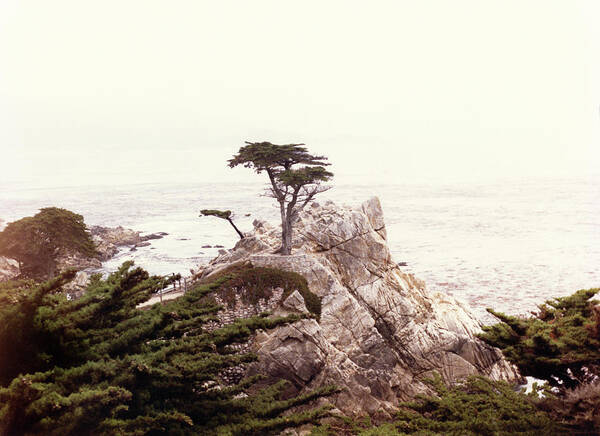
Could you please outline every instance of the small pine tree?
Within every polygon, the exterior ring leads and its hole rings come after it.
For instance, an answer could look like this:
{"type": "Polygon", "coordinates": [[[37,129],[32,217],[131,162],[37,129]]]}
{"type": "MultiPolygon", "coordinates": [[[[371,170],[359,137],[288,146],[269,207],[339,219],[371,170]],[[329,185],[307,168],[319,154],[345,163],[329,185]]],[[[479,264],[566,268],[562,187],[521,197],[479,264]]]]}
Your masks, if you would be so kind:
{"type": "Polygon", "coordinates": [[[105,280],[95,275],[82,299],[70,301],[60,291],[63,284],[73,276],[72,270],[44,284],[0,287],[0,299],[13,302],[0,308],[0,349],[11,351],[0,358],[0,435],[95,435],[104,434],[135,435],[227,435],[270,434],[318,419],[327,413],[326,407],[293,413],[289,409],[333,392],[334,388],[325,388],[292,398],[280,399],[284,382],[259,390],[255,389],[256,376],[231,386],[223,385],[219,375],[225,369],[257,359],[253,354],[236,354],[230,345],[247,340],[255,329],[267,329],[299,319],[297,315],[281,318],[254,317],[212,330],[206,327],[220,309],[209,296],[223,281],[198,286],[179,299],[141,311],[135,307],[168,284],[168,280],[154,276],[128,262],[105,280]]]}

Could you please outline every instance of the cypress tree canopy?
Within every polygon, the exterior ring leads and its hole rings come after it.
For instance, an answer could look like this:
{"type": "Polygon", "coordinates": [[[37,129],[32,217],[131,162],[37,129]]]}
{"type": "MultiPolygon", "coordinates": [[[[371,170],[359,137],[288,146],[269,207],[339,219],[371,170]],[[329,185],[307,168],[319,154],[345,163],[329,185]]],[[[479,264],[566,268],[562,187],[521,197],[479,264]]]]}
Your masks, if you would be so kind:
{"type": "Polygon", "coordinates": [[[285,428],[313,421],[327,413],[325,407],[294,413],[285,411],[334,391],[329,388],[282,400],[283,383],[259,389],[254,384],[258,378],[246,379],[235,385],[224,385],[219,377],[222,371],[257,358],[250,354],[236,354],[230,345],[244,341],[257,329],[266,329],[299,319],[299,315],[280,318],[255,317],[218,328],[207,326],[220,309],[209,296],[227,277],[213,283],[198,286],[179,299],[141,311],[136,306],[167,285],[169,280],[154,276],[128,262],[105,280],[95,275],[82,299],[70,301],[60,291],[62,285],[74,275],[69,272],[43,284],[11,284],[0,287],[0,300],[13,302],[0,307],[0,349],[11,350],[0,359],[0,435],[32,434],[57,435],[89,435],[108,434],[131,435],[227,435],[274,434],[285,428]]]}
{"type": "Polygon", "coordinates": [[[55,274],[57,258],[62,251],[67,250],[78,252],[85,256],[92,257],[98,255],[90,235],[87,230],[82,216],[62,208],[50,207],[41,209],[34,217],[26,217],[11,223],[0,233],[0,255],[15,259],[20,263],[22,276],[40,279],[49,278],[55,274]]]}
{"type": "Polygon", "coordinates": [[[540,306],[540,311],[532,317],[526,318],[511,316],[488,309],[490,313],[497,317],[501,322],[495,325],[483,327],[484,333],[478,336],[491,345],[500,348],[509,361],[517,365],[523,375],[532,376],[546,381],[551,385],[561,389],[574,387],[600,375],[600,309],[596,300],[590,300],[600,289],[578,290],[574,295],[548,301],[540,306]]]}

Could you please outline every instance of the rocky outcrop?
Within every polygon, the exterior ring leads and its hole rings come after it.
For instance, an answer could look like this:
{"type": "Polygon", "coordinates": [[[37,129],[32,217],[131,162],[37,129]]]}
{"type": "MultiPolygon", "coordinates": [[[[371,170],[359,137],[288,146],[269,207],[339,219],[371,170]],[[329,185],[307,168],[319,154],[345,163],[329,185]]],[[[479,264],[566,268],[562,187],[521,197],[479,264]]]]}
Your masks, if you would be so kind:
{"type": "MultiPolygon", "coordinates": [[[[298,390],[331,384],[341,386],[344,390],[331,400],[341,411],[352,414],[392,409],[401,400],[406,400],[428,389],[421,379],[437,370],[447,382],[453,382],[472,374],[484,374],[496,379],[517,380],[521,377],[502,357],[500,352],[477,339],[474,335],[480,331],[480,325],[465,304],[447,295],[428,291],[422,281],[402,271],[392,259],[388,246],[383,214],[379,200],[374,197],[357,208],[339,207],[330,201],[324,204],[314,203],[300,215],[294,229],[293,253],[290,257],[272,254],[280,245],[280,230],[255,220],[254,232],[238,242],[234,249],[220,255],[204,269],[202,276],[208,278],[235,262],[249,262],[256,266],[267,266],[300,273],[307,279],[311,291],[323,299],[320,320],[306,319],[256,335],[253,346],[260,360],[251,367],[250,372],[261,372],[275,378],[283,377],[291,381],[298,390]]],[[[293,293],[278,311],[304,312],[303,302],[293,293]]]]}
{"type": "MultiPolygon", "coordinates": [[[[154,233],[146,235],[141,235],[139,231],[136,231],[119,226],[114,228],[99,226],[92,226],[89,230],[99,255],[98,257],[92,257],[85,255],[78,251],[74,250],[63,250],[59,252],[56,261],[56,267],[59,272],[71,268],[78,270],[93,269],[97,269],[102,267],[102,261],[106,261],[118,254],[120,247],[129,246],[133,252],[139,247],[149,246],[151,240],[164,238],[163,237],[169,234],[163,232],[154,233]]],[[[0,256],[0,282],[12,279],[16,277],[20,274],[19,263],[15,260],[0,256]]],[[[0,218],[0,231],[4,223],[0,218]]]]}
{"type": "Polygon", "coordinates": [[[89,229],[102,261],[108,260],[117,254],[120,246],[130,246],[133,248],[149,245],[146,241],[153,239],[161,239],[166,234],[153,234],[141,237],[140,232],[118,226],[114,228],[99,226],[93,226],[89,229]]]}
{"type": "Polygon", "coordinates": [[[19,276],[20,272],[20,269],[18,261],[8,258],[0,256],[0,282],[11,280],[19,276]]]}
{"type": "Polygon", "coordinates": [[[58,271],[63,271],[72,268],[77,270],[92,269],[100,268],[102,266],[101,261],[97,258],[87,256],[78,251],[63,250],[56,259],[56,266],[58,271]]]}
{"type": "Polygon", "coordinates": [[[100,226],[91,226],[90,231],[94,243],[99,254],[99,258],[89,257],[84,255],[76,251],[65,251],[60,254],[57,260],[57,267],[59,271],[69,268],[74,268],[78,270],[102,268],[102,261],[106,261],[118,254],[120,247],[127,246],[133,251],[140,247],[144,247],[150,245],[148,241],[164,237],[167,233],[162,232],[141,236],[140,232],[118,226],[113,228],[100,226]]]}

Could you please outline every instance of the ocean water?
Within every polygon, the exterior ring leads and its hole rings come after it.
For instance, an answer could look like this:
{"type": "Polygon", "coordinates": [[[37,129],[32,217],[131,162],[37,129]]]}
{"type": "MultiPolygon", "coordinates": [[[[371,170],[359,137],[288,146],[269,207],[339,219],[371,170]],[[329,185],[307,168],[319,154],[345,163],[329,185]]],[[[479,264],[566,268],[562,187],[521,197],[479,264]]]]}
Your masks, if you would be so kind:
{"type": "MultiPolygon", "coordinates": [[[[331,199],[341,204],[356,205],[374,195],[379,197],[383,205],[390,247],[395,261],[408,263],[403,269],[426,281],[428,288],[453,295],[466,301],[488,322],[485,308],[490,307],[512,314],[523,314],[535,309],[536,305],[551,297],[567,295],[580,288],[600,287],[600,180],[582,179],[562,179],[476,184],[336,185],[316,201],[331,199]]],[[[211,217],[199,217],[199,210],[204,208],[231,209],[236,215],[236,222],[243,231],[251,230],[254,218],[265,219],[277,224],[278,212],[273,199],[259,195],[264,191],[264,184],[143,184],[124,186],[45,188],[5,186],[0,194],[0,218],[7,222],[35,214],[39,208],[50,206],[63,207],[83,215],[88,225],[122,226],[148,233],[166,231],[169,235],[133,252],[123,249],[116,258],[103,264],[104,272],[113,270],[124,261],[130,258],[153,274],[188,273],[190,269],[207,262],[218,253],[218,248],[202,248],[203,245],[222,245],[230,249],[238,238],[227,222],[211,217]]]]}

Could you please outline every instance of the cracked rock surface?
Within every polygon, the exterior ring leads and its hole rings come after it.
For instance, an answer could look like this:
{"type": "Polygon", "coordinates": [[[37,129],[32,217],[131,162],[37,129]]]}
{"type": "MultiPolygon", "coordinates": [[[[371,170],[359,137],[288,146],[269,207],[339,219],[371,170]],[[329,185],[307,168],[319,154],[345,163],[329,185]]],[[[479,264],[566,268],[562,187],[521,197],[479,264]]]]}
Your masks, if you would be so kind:
{"type": "MultiPolygon", "coordinates": [[[[255,266],[272,267],[299,273],[307,279],[310,290],[322,298],[321,320],[307,319],[258,334],[252,346],[260,358],[249,370],[288,379],[297,390],[310,389],[328,384],[338,385],[344,390],[329,400],[339,409],[348,414],[372,413],[382,410],[392,410],[399,401],[404,401],[428,389],[421,379],[437,370],[447,382],[453,382],[472,374],[483,374],[495,379],[520,380],[519,373],[503,359],[499,351],[486,345],[474,336],[480,329],[480,324],[465,304],[447,295],[428,291],[424,283],[412,275],[403,273],[392,259],[387,243],[383,213],[379,200],[375,196],[356,208],[342,207],[330,202],[322,204],[312,203],[300,216],[294,227],[293,253],[289,256],[272,254],[280,245],[280,230],[260,221],[255,221],[253,233],[238,242],[234,249],[215,258],[203,272],[203,277],[209,277],[234,262],[250,262],[255,266]]],[[[302,302],[295,297],[289,311],[301,311],[302,302]]]]}

